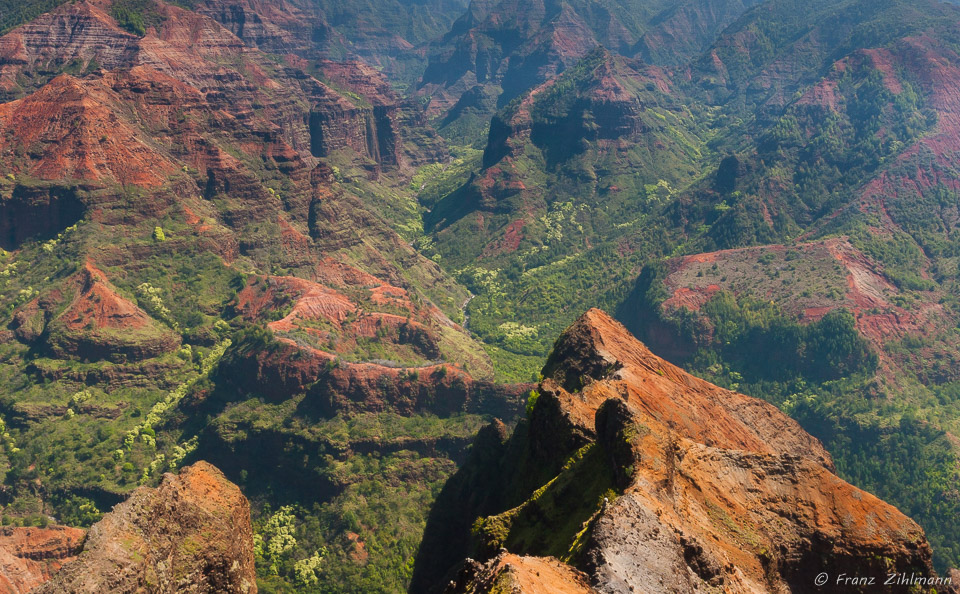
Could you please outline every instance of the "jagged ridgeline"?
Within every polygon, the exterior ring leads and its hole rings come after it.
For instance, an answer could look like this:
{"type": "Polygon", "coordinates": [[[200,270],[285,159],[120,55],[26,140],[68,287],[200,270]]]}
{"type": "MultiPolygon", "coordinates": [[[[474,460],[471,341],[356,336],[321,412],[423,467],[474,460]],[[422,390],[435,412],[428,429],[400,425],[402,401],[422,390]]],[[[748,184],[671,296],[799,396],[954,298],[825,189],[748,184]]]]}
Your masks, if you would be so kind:
{"type": "Polygon", "coordinates": [[[596,592],[693,592],[712,588],[734,591],[811,591],[810,576],[848,571],[882,580],[890,573],[922,576],[921,586],[947,583],[933,572],[930,547],[918,526],[893,507],[837,478],[832,460],[821,444],[771,404],[711,385],[658,358],[605,313],[592,309],[573,324],[559,339],[544,368],[544,379],[532,394],[527,416],[510,437],[501,423],[483,429],[468,461],[442,490],[431,516],[415,568],[412,591],[477,592],[517,591],[596,592]]]}
{"type": "MultiPolygon", "coordinates": [[[[165,476],[202,460],[216,464],[250,501],[252,554],[245,566],[263,592],[418,592],[448,586],[472,592],[510,582],[535,591],[622,591],[647,566],[673,591],[695,588],[803,590],[802,574],[847,566],[873,572],[878,562],[926,576],[960,565],[958,437],[960,433],[960,230],[960,9],[942,2],[735,0],[362,0],[93,0],[0,2],[0,518],[0,542],[27,542],[17,558],[41,581],[76,551],[78,536],[117,504],[133,506],[165,476]],[[55,561],[39,569],[28,562],[44,551],[55,561]],[[646,347],[599,311],[611,311],[646,347]]],[[[191,540],[175,546],[175,554],[212,553],[191,540]]]]}

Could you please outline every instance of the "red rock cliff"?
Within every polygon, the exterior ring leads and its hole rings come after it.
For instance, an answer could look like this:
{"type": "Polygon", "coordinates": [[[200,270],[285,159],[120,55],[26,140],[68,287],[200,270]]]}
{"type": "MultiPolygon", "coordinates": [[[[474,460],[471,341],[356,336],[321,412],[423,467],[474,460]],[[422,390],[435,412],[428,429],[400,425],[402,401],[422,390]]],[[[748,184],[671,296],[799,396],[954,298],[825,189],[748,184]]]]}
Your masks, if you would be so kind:
{"type": "Polygon", "coordinates": [[[63,526],[46,528],[28,527],[6,527],[0,530],[0,594],[19,594],[28,592],[48,580],[63,564],[74,560],[81,549],[85,534],[85,530],[63,526]]]}
{"type": "MultiPolygon", "coordinates": [[[[507,501],[498,512],[473,525],[481,558],[499,549],[502,555],[489,564],[467,563],[447,591],[480,592],[499,578],[519,586],[512,591],[537,592],[517,576],[534,561],[520,559],[505,572],[503,550],[526,556],[558,555],[586,574],[569,573],[573,592],[588,578],[591,587],[601,592],[763,592],[866,591],[835,583],[839,574],[877,577],[880,584],[892,571],[932,578],[931,550],[920,527],[892,506],[836,477],[830,457],[819,442],[770,404],[711,385],[658,358],[604,312],[591,309],[563,334],[547,363],[533,414],[503,449],[502,469],[511,467],[510,458],[529,457],[526,468],[556,467],[560,473],[517,505],[507,501]],[[821,590],[812,581],[821,572],[831,577],[821,590]],[[563,533],[570,517],[578,514],[567,540],[563,533]]],[[[502,484],[487,487],[509,492],[524,480],[515,474],[502,484]]]]}
{"type": "Polygon", "coordinates": [[[65,565],[52,579],[34,591],[43,594],[74,592],[144,591],[163,592],[222,592],[251,594],[257,591],[253,553],[253,536],[248,502],[235,485],[228,481],[218,469],[204,461],[180,470],[179,475],[167,474],[157,489],[142,487],[92,527],[78,559],[65,565]]]}

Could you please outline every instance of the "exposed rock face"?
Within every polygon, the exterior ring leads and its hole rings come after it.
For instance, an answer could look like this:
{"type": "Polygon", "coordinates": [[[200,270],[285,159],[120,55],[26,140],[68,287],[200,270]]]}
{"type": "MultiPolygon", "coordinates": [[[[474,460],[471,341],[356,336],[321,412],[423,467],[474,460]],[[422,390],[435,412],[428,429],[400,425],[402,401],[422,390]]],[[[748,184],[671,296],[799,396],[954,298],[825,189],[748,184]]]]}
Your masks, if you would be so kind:
{"type": "Polygon", "coordinates": [[[520,105],[513,109],[507,108],[496,115],[491,123],[491,132],[484,156],[484,165],[491,166],[506,157],[519,155],[525,142],[531,141],[544,152],[549,164],[560,162],[579,152],[582,143],[599,141],[609,148],[617,146],[613,141],[643,143],[645,135],[662,131],[646,111],[660,106],[671,89],[666,74],[659,69],[598,49],[591,52],[578,65],[578,70],[545,83],[526,94],[520,105]],[[559,148],[551,140],[561,136],[569,139],[567,148],[559,148]]]}
{"type": "Polygon", "coordinates": [[[176,169],[170,159],[160,157],[142,132],[135,129],[122,115],[121,98],[102,84],[89,83],[68,75],[61,75],[35,93],[22,100],[0,105],[0,128],[15,131],[15,138],[6,138],[0,147],[6,154],[15,153],[15,146],[37,146],[40,152],[31,151],[30,159],[23,159],[23,163],[12,162],[7,165],[19,175],[27,175],[44,180],[83,180],[89,182],[109,182],[150,187],[161,186],[176,169]]]}
{"type": "Polygon", "coordinates": [[[20,528],[6,527],[0,530],[0,591],[4,594],[25,594],[49,579],[61,566],[74,560],[81,550],[86,532],[81,529],[62,526],[45,528],[28,527],[20,528]]]}
{"type": "MultiPolygon", "coordinates": [[[[0,160],[0,247],[15,248],[28,238],[53,236],[82,218],[108,225],[133,226],[148,218],[170,215],[192,227],[184,241],[205,243],[228,264],[240,256],[257,257],[270,249],[269,241],[240,232],[253,222],[279,227],[287,266],[323,275],[340,250],[360,245],[349,257],[369,273],[409,289],[408,271],[452,290],[435,291],[449,301],[446,308],[466,298],[433,262],[426,260],[354,198],[330,189],[336,183],[330,167],[317,166],[318,156],[353,157],[372,173],[447,157],[444,145],[413,107],[401,101],[380,73],[359,62],[321,62],[322,76],[342,92],[305,73],[306,63],[290,55],[287,65],[277,64],[209,17],[158,2],[163,27],[137,38],[119,29],[102,2],[89,0],[60,7],[32,24],[14,30],[0,40],[4,76],[10,80],[9,95],[23,97],[0,105],[0,152],[11,157],[0,160]],[[94,64],[97,68],[57,75],[62,59],[94,64]],[[51,44],[42,27],[55,25],[62,38],[51,44]],[[276,178],[288,183],[281,196],[267,181],[276,178]],[[415,122],[408,138],[399,129],[415,122]],[[61,57],[58,46],[70,50],[61,57]]],[[[166,336],[146,347],[93,349],[88,358],[149,358],[177,346],[144,312],[104,328],[84,299],[70,310],[76,318],[48,341],[56,355],[76,356],[80,334],[89,339],[88,325],[111,331],[151,328],[166,336]]],[[[17,336],[30,342],[39,337],[48,321],[54,331],[63,320],[41,320],[30,312],[18,312],[19,328],[17,336]]],[[[430,359],[437,359],[436,338],[419,328],[403,337],[430,359]]],[[[119,246],[96,258],[106,266],[129,263],[131,255],[119,246]]],[[[108,301],[123,304],[111,288],[108,301]]],[[[92,283],[94,293],[108,285],[92,283]]],[[[77,287],[60,287],[65,294],[77,287]]]]}
{"type": "MultiPolygon", "coordinates": [[[[624,399],[633,413],[637,409],[679,436],[713,447],[774,455],[785,453],[801,455],[832,471],[833,463],[819,441],[802,430],[798,424],[769,403],[721,388],[694,377],[653,354],[620,324],[599,310],[590,310],[564,333],[544,367],[545,379],[541,386],[546,402],[554,398],[560,403],[559,410],[571,431],[582,431],[586,435],[594,435],[594,417],[603,403],[614,396],[624,399]]],[[[538,420],[534,414],[533,425],[535,431],[538,420]]]]}
{"type": "Polygon", "coordinates": [[[157,489],[142,487],[91,528],[79,559],[65,565],[52,579],[35,590],[39,593],[90,592],[116,591],[199,592],[222,592],[251,594],[257,592],[253,553],[253,536],[248,502],[236,486],[229,482],[218,469],[203,461],[181,470],[178,475],[167,474],[157,489]]]}
{"type": "MultiPolygon", "coordinates": [[[[144,134],[130,126],[118,104],[129,100],[150,111],[151,132],[172,128],[184,133],[185,115],[197,108],[223,110],[235,120],[220,122],[245,133],[272,134],[288,147],[273,147],[271,157],[291,148],[303,158],[326,155],[345,146],[379,163],[392,167],[405,162],[399,115],[419,111],[412,103],[402,103],[379,73],[359,62],[322,63],[322,69],[331,73],[330,79],[344,84],[353,96],[349,98],[303,72],[309,64],[291,55],[287,66],[278,69],[262,53],[243,44],[250,30],[224,16],[247,14],[244,3],[213,3],[196,13],[158,2],[163,27],[140,38],[121,30],[99,0],[87,0],[61,7],[0,38],[0,99],[12,100],[39,88],[43,90],[24,104],[12,103],[0,117],[3,126],[18,127],[32,142],[47,141],[46,148],[58,154],[32,163],[43,170],[31,173],[45,179],[68,178],[101,180],[108,172],[118,183],[152,186],[167,179],[172,172],[169,155],[159,155],[156,146],[144,147],[144,134]],[[42,86],[66,66],[86,82],[81,83],[69,77],[49,89],[42,86]],[[137,76],[109,77],[106,85],[90,84],[100,72],[135,71],[137,76]],[[155,118],[171,102],[178,125],[155,118]],[[122,180],[115,168],[94,168],[99,161],[127,165],[122,180]],[[222,65],[230,61],[253,62],[243,73],[222,65]],[[53,126],[37,125],[36,118],[47,118],[53,126]],[[254,109],[267,109],[264,119],[256,117],[254,109]],[[221,17],[234,31],[207,16],[221,17]],[[303,114],[304,105],[310,106],[310,114],[303,114]],[[153,176],[144,181],[135,175],[153,176]],[[152,158],[153,167],[142,166],[152,158]]],[[[292,5],[270,8],[254,3],[277,19],[286,18],[290,27],[309,18],[292,5]]],[[[431,134],[422,123],[411,131],[413,138],[431,134]]],[[[199,170],[206,174],[206,164],[195,156],[199,170]]],[[[189,146],[198,140],[181,138],[179,144],[189,146]]],[[[273,25],[267,28],[282,37],[283,29],[273,25]]],[[[265,43],[274,51],[284,50],[275,43],[265,43]]],[[[404,115],[404,124],[417,120],[404,115]]],[[[311,44],[309,34],[302,43],[311,44]]]]}
{"type": "Polygon", "coordinates": [[[331,417],[338,413],[350,413],[394,411],[407,415],[427,412],[444,416],[465,412],[513,418],[522,407],[523,385],[504,385],[478,380],[454,365],[436,364],[419,367],[400,368],[371,363],[341,363],[325,352],[281,343],[281,347],[271,353],[250,354],[250,358],[236,359],[227,369],[238,388],[253,390],[271,400],[277,401],[307,392],[302,407],[324,417],[331,417]]]}
{"type": "Polygon", "coordinates": [[[253,47],[279,54],[292,53],[308,53],[311,39],[320,44],[332,39],[336,35],[321,16],[292,2],[275,3],[256,0],[207,0],[196,7],[197,11],[218,21],[246,44],[253,47]]]}
{"type": "Polygon", "coordinates": [[[445,590],[443,594],[493,594],[501,592],[507,592],[519,594],[534,594],[547,591],[553,594],[585,594],[595,592],[589,585],[587,575],[555,559],[550,558],[524,557],[507,553],[502,553],[484,564],[469,560],[455,582],[451,582],[445,590]]]}
{"type": "MultiPolygon", "coordinates": [[[[337,62],[323,60],[317,65],[324,79],[336,87],[362,97],[364,102],[370,105],[354,106],[349,110],[348,118],[360,123],[355,127],[362,135],[361,144],[351,147],[386,166],[416,166],[427,163],[447,161],[449,155],[445,143],[433,129],[427,125],[425,114],[414,100],[400,98],[386,77],[379,71],[360,61],[337,62]]],[[[315,112],[311,114],[312,122],[320,120],[335,128],[337,124],[328,116],[315,112]]],[[[322,152],[332,149],[321,142],[318,148],[322,152]]],[[[321,140],[327,136],[313,138],[321,140]]]]}
{"type": "Polygon", "coordinates": [[[0,93],[14,93],[21,89],[17,75],[25,66],[43,72],[56,72],[57,68],[75,61],[84,68],[92,64],[109,69],[133,66],[139,38],[120,29],[109,15],[108,10],[92,2],[69,3],[14,30],[0,39],[0,93]]]}
{"type": "MultiPolygon", "coordinates": [[[[592,587],[601,592],[697,592],[718,588],[731,592],[815,592],[813,579],[818,573],[875,576],[882,582],[890,571],[932,577],[931,550],[921,529],[898,510],[835,476],[831,459],[820,443],[770,404],[711,385],[656,357],[614,320],[598,310],[590,310],[562,335],[544,369],[545,378],[528,425],[501,448],[500,470],[513,464],[559,468],[559,475],[520,505],[501,498],[501,511],[480,524],[478,552],[504,547],[520,555],[542,555],[559,547],[588,574],[592,587]],[[600,454],[599,476],[610,476],[611,488],[568,541],[555,542],[559,527],[543,519],[577,512],[576,489],[588,497],[589,487],[564,478],[592,454],[600,454]],[[507,456],[528,456],[534,463],[509,463],[507,456]]],[[[457,591],[482,591],[499,559],[482,570],[476,569],[457,591]]],[[[508,492],[525,479],[520,476],[489,487],[508,492]]],[[[490,499],[473,506],[481,514],[489,514],[490,499]]],[[[839,591],[851,587],[828,583],[824,588],[839,591]]],[[[431,554],[421,549],[421,558],[427,568],[431,554]]],[[[460,474],[485,472],[468,465],[460,474]]]]}
{"type": "MultiPolygon", "coordinates": [[[[89,360],[119,358],[126,360],[144,360],[175,349],[180,345],[180,336],[154,319],[132,302],[118,294],[115,288],[111,286],[103,272],[89,262],[74,279],[77,293],[64,312],[49,323],[46,336],[49,348],[60,357],[81,357],[89,360]]],[[[21,335],[25,338],[30,337],[25,332],[29,326],[21,323],[20,327],[25,330],[21,335]]],[[[43,317],[52,315],[49,309],[43,317]]]]}

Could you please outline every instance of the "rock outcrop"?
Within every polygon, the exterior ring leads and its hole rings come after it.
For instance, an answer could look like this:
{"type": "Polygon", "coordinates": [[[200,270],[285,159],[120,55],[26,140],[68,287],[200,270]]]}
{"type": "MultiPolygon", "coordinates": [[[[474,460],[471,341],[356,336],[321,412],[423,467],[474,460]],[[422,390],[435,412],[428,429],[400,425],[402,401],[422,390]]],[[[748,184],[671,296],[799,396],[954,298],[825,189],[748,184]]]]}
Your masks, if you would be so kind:
{"type": "Polygon", "coordinates": [[[236,486],[228,481],[218,469],[203,461],[181,470],[178,475],[166,474],[158,488],[141,487],[91,528],[79,557],[61,568],[52,579],[34,590],[40,594],[75,592],[129,592],[142,591],[165,592],[222,592],[252,594],[257,591],[249,503],[236,486]]]}
{"type": "Polygon", "coordinates": [[[82,529],[63,526],[53,526],[48,528],[30,527],[5,527],[0,530],[0,594],[25,594],[51,578],[60,567],[74,560],[81,550],[86,532],[82,529]]]}
{"type": "MultiPolygon", "coordinates": [[[[605,313],[591,309],[563,334],[549,359],[529,421],[523,422],[511,440],[490,444],[449,483],[437,506],[449,504],[444,495],[461,496],[466,474],[481,478],[468,504],[480,516],[471,533],[456,536],[464,542],[474,539],[474,554],[484,558],[503,548],[518,555],[553,555],[582,569],[597,592],[697,592],[718,589],[729,592],[819,592],[812,581],[817,574],[874,576],[882,582],[892,571],[932,578],[931,550],[920,527],[893,507],[834,475],[832,459],[819,442],[770,404],[711,385],[658,358],[605,313]],[[491,481],[479,464],[500,466],[496,474],[514,477],[491,481]],[[546,479],[540,485],[517,473],[523,468],[546,479]],[[490,496],[492,489],[508,495],[490,496]]],[[[452,592],[482,592],[507,562],[502,555],[485,566],[468,565],[452,592]]],[[[414,584],[426,585],[425,575],[433,571],[436,589],[446,581],[436,563],[438,542],[430,537],[431,530],[443,530],[432,522],[421,550],[414,584]]],[[[851,586],[827,582],[823,591],[842,590],[851,586]]]]}
{"type": "MultiPolygon", "coordinates": [[[[44,331],[48,348],[59,357],[66,358],[129,360],[133,361],[151,358],[176,349],[180,344],[180,336],[150,316],[134,303],[120,295],[107,279],[104,273],[89,262],[73,279],[76,295],[63,312],[51,321],[44,331]]],[[[27,338],[25,330],[30,325],[24,322],[19,328],[22,337],[27,338]]],[[[53,312],[47,310],[42,316],[50,316],[53,312]]],[[[56,307],[61,304],[52,303],[48,306],[56,307]]]]}
{"type": "Polygon", "coordinates": [[[589,585],[587,575],[555,559],[519,556],[508,553],[501,553],[495,558],[483,563],[468,561],[456,580],[450,583],[443,594],[495,594],[501,592],[535,593],[540,592],[555,594],[585,594],[596,592],[589,585]]]}

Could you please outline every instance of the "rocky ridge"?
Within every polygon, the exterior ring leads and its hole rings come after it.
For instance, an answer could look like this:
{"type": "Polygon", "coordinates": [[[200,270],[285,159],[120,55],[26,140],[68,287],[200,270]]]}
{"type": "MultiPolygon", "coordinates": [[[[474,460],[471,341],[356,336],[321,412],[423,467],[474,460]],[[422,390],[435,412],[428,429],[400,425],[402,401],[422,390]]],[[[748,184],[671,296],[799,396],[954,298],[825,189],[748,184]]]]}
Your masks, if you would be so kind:
{"type": "MultiPolygon", "coordinates": [[[[279,497],[296,502],[297,525],[340,515],[347,505],[363,520],[296,537],[313,553],[325,550],[340,573],[317,572],[317,579],[360,589],[363,572],[382,574],[385,588],[406,586],[394,550],[414,550],[434,487],[455,469],[483,415],[516,416],[522,387],[494,384],[491,357],[456,321],[469,294],[436,264],[418,253],[378,201],[384,196],[419,215],[409,185],[414,166],[447,160],[446,145],[426,124],[421,109],[400,97],[382,74],[357,60],[342,62],[266,53],[209,16],[171,4],[148,2],[154,25],[135,35],[119,26],[110,0],[91,0],[64,5],[0,38],[0,101],[0,256],[4,370],[27,380],[50,379],[43,389],[4,402],[0,416],[14,434],[0,458],[22,451],[8,477],[15,501],[66,519],[78,497],[86,510],[104,511],[142,484],[153,485],[185,459],[214,460],[259,503],[254,512],[261,531],[279,497]],[[396,522],[406,527],[388,536],[375,527],[396,522]],[[378,493],[367,505],[357,492],[372,485],[378,493]]],[[[143,547],[117,558],[126,579],[178,589],[169,560],[219,563],[214,553],[191,541],[181,548],[146,529],[143,547]],[[156,572],[136,563],[149,546],[169,557],[156,572]]],[[[299,583],[293,566],[305,558],[300,548],[284,550],[278,582],[299,583]]],[[[79,569],[47,587],[53,592],[83,581],[88,569],[79,569]]],[[[89,553],[107,572],[112,553],[89,553]]]]}
{"type": "Polygon", "coordinates": [[[90,529],[78,558],[65,564],[51,579],[34,590],[39,593],[86,592],[110,590],[134,592],[138,590],[253,593],[257,591],[249,504],[236,486],[228,481],[218,469],[203,461],[181,470],[177,475],[167,473],[157,488],[140,488],[90,529]]]}
{"type": "Polygon", "coordinates": [[[575,569],[552,558],[524,557],[504,552],[485,563],[470,560],[458,576],[457,580],[449,584],[444,593],[482,594],[504,592],[532,593],[537,592],[549,592],[559,594],[582,594],[595,592],[589,585],[586,576],[575,569]]]}
{"type": "MultiPolygon", "coordinates": [[[[830,458],[819,442],[770,404],[710,385],[661,360],[604,313],[594,309],[583,316],[560,338],[544,369],[544,378],[529,419],[510,440],[490,447],[532,460],[518,463],[490,454],[503,471],[527,464],[560,470],[539,489],[531,483],[515,501],[500,501],[501,510],[490,513],[489,497],[493,489],[512,492],[525,480],[513,474],[486,490],[487,505],[471,508],[482,516],[473,528],[473,539],[481,558],[502,547],[517,555],[557,555],[585,571],[592,588],[602,592],[691,592],[718,587],[732,592],[813,591],[812,577],[821,572],[884,576],[894,570],[933,578],[931,552],[920,528],[895,508],[837,478],[830,458]],[[600,491],[589,489],[584,472],[599,478],[600,491]],[[586,497],[585,509],[577,506],[586,497]]],[[[493,567],[503,566],[502,556],[484,568],[469,565],[450,591],[484,591],[493,567]]],[[[455,497],[457,481],[484,471],[467,465],[446,489],[455,497]]],[[[417,568],[431,568],[430,529],[417,568]]],[[[437,509],[450,502],[441,495],[437,509]]]]}

